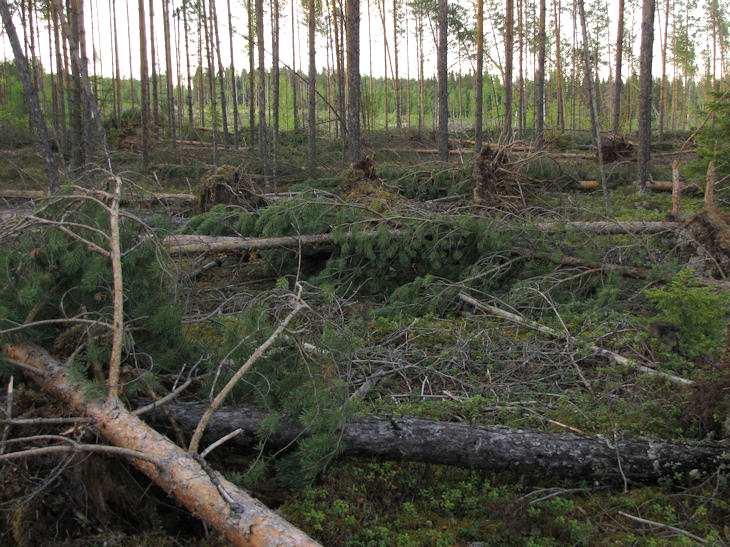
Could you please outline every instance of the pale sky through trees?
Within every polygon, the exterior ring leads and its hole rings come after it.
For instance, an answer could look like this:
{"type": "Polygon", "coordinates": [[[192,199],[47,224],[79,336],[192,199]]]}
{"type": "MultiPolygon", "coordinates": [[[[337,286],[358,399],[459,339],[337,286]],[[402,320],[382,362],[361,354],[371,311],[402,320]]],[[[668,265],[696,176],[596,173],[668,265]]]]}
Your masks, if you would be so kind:
{"type": "MultiPolygon", "coordinates": [[[[112,72],[112,35],[110,27],[110,7],[106,0],[85,0],[86,28],[90,76],[92,72],[92,11],[98,73],[109,77],[112,72]]],[[[368,3],[361,0],[361,73],[367,76],[370,72],[372,50],[372,74],[381,77],[384,71],[382,22],[376,0],[370,2],[372,29],[368,31],[368,3]]],[[[399,46],[400,77],[405,79],[410,64],[410,77],[415,78],[417,73],[414,19],[408,9],[406,17],[401,17],[400,27],[402,31],[399,46]],[[406,53],[406,23],[410,31],[408,57],[406,53]]],[[[231,4],[234,33],[235,69],[239,72],[248,66],[246,35],[247,20],[244,2],[233,0],[231,4]]],[[[485,72],[494,75],[501,73],[495,63],[503,59],[501,36],[485,6],[485,72]],[[495,46],[494,35],[499,41],[495,46]]],[[[609,74],[608,62],[612,63],[616,28],[616,0],[605,0],[604,4],[609,20],[608,28],[604,29],[600,41],[603,45],[601,77],[605,79],[609,74]]],[[[280,60],[282,67],[292,65],[291,1],[281,5],[280,60]]],[[[127,35],[126,0],[118,0],[116,8],[121,71],[123,77],[129,77],[129,59],[127,35]]],[[[449,71],[467,74],[474,71],[474,47],[471,43],[468,57],[452,35],[449,47],[449,71]]],[[[295,41],[297,45],[297,69],[306,71],[307,56],[305,16],[300,2],[295,0],[295,41]]],[[[632,61],[638,73],[638,58],[641,4],[635,1],[626,3],[625,21],[627,33],[634,38],[632,61]]],[[[424,22],[425,77],[434,77],[436,68],[435,35],[435,20],[424,22]]],[[[134,76],[139,78],[139,45],[137,1],[128,2],[134,76]]],[[[568,46],[563,52],[570,63],[572,32],[572,0],[562,0],[561,32],[563,40],[568,46]]],[[[225,67],[230,65],[226,4],[225,0],[217,0],[222,58],[225,67]]],[[[155,14],[155,37],[158,72],[164,72],[164,59],[162,10],[161,3],[155,14]]],[[[661,57],[661,35],[664,25],[664,2],[658,0],[659,19],[655,21],[655,76],[659,74],[661,57]]],[[[179,45],[181,70],[185,70],[184,45],[182,41],[183,22],[174,18],[171,25],[171,35],[173,42],[173,69],[176,74],[175,45],[179,22],[181,41],[179,45]]],[[[197,20],[189,16],[191,71],[197,66],[197,20]]],[[[39,55],[47,69],[49,60],[47,22],[41,18],[39,55]]],[[[327,47],[325,37],[317,33],[317,66],[320,71],[326,67],[327,47]]],[[[265,2],[265,39],[267,63],[271,60],[271,22],[268,2],[265,2]]],[[[700,32],[696,44],[698,74],[703,74],[705,61],[701,51],[707,47],[706,33],[700,32]]],[[[386,0],[386,23],[390,53],[392,57],[392,0],[386,0]]],[[[0,54],[5,61],[13,58],[4,30],[0,36],[0,54]]],[[[468,27],[473,27],[474,8],[471,0],[461,0],[458,4],[465,8],[468,27]]],[[[534,65],[533,52],[525,48],[525,71],[531,81],[534,65]]],[[[553,11],[551,1],[547,11],[548,40],[552,41],[553,11]]],[[[553,69],[553,52],[548,50],[548,71],[553,69]]],[[[704,21],[699,8],[695,12],[698,28],[704,21]]],[[[536,29],[528,23],[526,28],[527,40],[536,29]]],[[[22,39],[20,16],[16,14],[16,27],[22,39]]],[[[628,76],[632,65],[625,61],[623,75],[628,76]]],[[[171,11],[176,10],[182,0],[173,0],[171,11]]],[[[515,54],[515,75],[517,79],[517,58],[515,54]]],[[[586,2],[586,8],[590,10],[592,2],[586,2]]],[[[515,32],[515,49],[519,46],[515,32]]]]}

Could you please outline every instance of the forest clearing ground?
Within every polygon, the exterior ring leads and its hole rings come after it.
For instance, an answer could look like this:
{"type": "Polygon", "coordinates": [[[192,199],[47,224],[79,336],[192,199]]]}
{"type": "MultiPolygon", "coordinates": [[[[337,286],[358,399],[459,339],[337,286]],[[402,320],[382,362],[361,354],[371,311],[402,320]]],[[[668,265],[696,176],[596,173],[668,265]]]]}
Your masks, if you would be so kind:
{"type": "MultiPolygon", "coordinates": [[[[178,260],[185,337],[222,361],[231,349],[231,337],[246,342],[233,355],[244,354],[280,311],[282,299],[296,280],[305,281],[305,298],[312,312],[292,335],[293,339],[263,363],[262,372],[234,394],[233,403],[252,400],[283,413],[292,389],[302,393],[293,408],[302,413],[315,432],[304,463],[327,465],[326,473],[302,488],[281,489],[279,483],[296,484],[281,461],[221,448],[214,459],[232,481],[245,486],[291,521],[326,544],[453,545],[490,537],[495,544],[673,544],[681,539],[671,531],[642,526],[619,515],[621,511],[690,531],[710,542],[730,539],[727,477],[722,472],[695,481],[681,476],[656,486],[630,485],[626,492],[600,484],[469,470],[439,465],[336,459],[331,427],[346,417],[339,409],[371,377],[378,378],[362,397],[347,403],[347,413],[425,417],[478,424],[603,436],[609,444],[620,435],[698,441],[718,433],[692,392],[612,364],[588,353],[584,345],[554,339],[473,311],[457,301],[460,290],[567,332],[584,342],[599,344],[661,369],[699,382],[713,377],[722,340],[708,348],[685,347],[681,333],[666,326],[647,290],[665,287],[655,279],[631,279],[589,267],[558,267],[548,260],[528,259],[512,253],[515,241],[497,233],[490,252],[460,262],[460,248],[448,237],[461,228],[449,224],[444,232],[434,231],[436,256],[421,264],[419,256],[397,263],[405,249],[383,235],[383,242],[356,241],[352,249],[327,252],[267,251],[219,256],[220,263],[191,280],[184,275],[203,266],[211,257],[178,260]],[[272,386],[266,376],[289,369],[291,376],[272,386]],[[325,355],[312,356],[303,343],[318,347],[325,355]],[[398,250],[393,256],[379,255],[391,243],[398,250]]],[[[332,210],[354,209],[366,219],[413,217],[431,225],[459,215],[490,218],[496,212],[471,207],[470,166],[434,170],[436,165],[401,156],[375,161],[381,184],[353,184],[331,201],[305,196],[252,213],[235,209],[196,217],[185,228],[240,231],[253,217],[257,232],[319,226],[332,210]],[[423,204],[449,196],[457,200],[423,204]]],[[[549,182],[525,189],[526,208],[499,216],[527,226],[542,220],[606,220],[600,193],[573,191],[570,181],[591,178],[594,166],[571,162],[559,168],[546,159],[528,167],[529,177],[549,182]]],[[[685,257],[672,234],[595,236],[577,231],[541,242],[565,253],[579,252],[598,261],[676,272],[685,257]]],[[[116,165],[145,190],[192,191],[209,167],[208,151],[194,148],[182,166],[158,151],[161,167],[136,181],[136,155],[116,165]]],[[[664,221],[671,202],[669,193],[638,193],[630,181],[632,169],[615,169],[611,219],[664,221]]],[[[9,159],[0,158],[0,189],[39,188],[32,180],[43,180],[41,165],[25,148],[9,159]]],[[[282,190],[337,190],[343,183],[341,170],[333,169],[312,180],[282,166],[282,190]]],[[[151,522],[149,536],[125,537],[117,544],[165,544],[156,533],[170,534],[170,523],[151,522]]],[[[662,289],[682,305],[699,306],[685,284],[662,289]]],[[[256,167],[253,159],[228,149],[220,161],[256,167]]],[[[685,215],[702,209],[701,197],[686,196],[682,203],[685,215]]],[[[656,164],[656,176],[666,178],[667,163],[656,164]]],[[[701,326],[713,317],[712,310],[702,309],[701,326]]],[[[206,381],[196,395],[204,398],[210,386],[206,381]]],[[[532,233],[528,229],[521,243],[529,246],[532,233]]],[[[457,242],[470,241],[468,231],[457,242]]]]}

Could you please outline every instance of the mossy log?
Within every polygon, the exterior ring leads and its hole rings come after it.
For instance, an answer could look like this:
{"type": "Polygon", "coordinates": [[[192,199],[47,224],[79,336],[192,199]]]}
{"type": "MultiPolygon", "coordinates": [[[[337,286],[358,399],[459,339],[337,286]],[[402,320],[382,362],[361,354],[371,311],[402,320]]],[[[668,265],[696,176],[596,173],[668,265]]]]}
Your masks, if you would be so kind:
{"type": "MultiPolygon", "coordinates": [[[[494,426],[487,427],[409,417],[355,417],[342,426],[339,450],[341,456],[360,456],[451,465],[495,471],[510,471],[533,476],[620,483],[623,475],[629,482],[654,483],[664,478],[686,482],[714,473],[726,461],[728,448],[717,444],[691,444],[641,439],[609,439],[564,433],[549,433],[494,426]]],[[[261,424],[266,423],[267,413],[251,407],[229,407],[218,410],[208,425],[207,438],[212,441],[240,428],[240,434],[228,441],[227,445],[254,449],[260,442],[261,424]]],[[[168,412],[184,430],[192,431],[205,408],[206,404],[176,402],[167,407],[168,412]]],[[[267,448],[276,449],[293,445],[303,434],[303,428],[285,419],[275,433],[266,432],[267,448]]],[[[162,426],[167,419],[161,411],[155,411],[149,417],[162,426]]]]}
{"type": "Polygon", "coordinates": [[[79,415],[89,418],[102,437],[115,446],[141,452],[155,461],[132,459],[132,464],[195,515],[218,531],[233,545],[318,545],[315,541],[245,492],[208,467],[201,464],[201,460],[173,443],[129,411],[117,400],[90,400],[84,396],[83,391],[69,379],[66,367],[42,349],[26,345],[9,345],[4,348],[5,357],[11,362],[19,362],[26,372],[35,369],[38,373],[28,373],[43,391],[61,401],[79,415]]]}

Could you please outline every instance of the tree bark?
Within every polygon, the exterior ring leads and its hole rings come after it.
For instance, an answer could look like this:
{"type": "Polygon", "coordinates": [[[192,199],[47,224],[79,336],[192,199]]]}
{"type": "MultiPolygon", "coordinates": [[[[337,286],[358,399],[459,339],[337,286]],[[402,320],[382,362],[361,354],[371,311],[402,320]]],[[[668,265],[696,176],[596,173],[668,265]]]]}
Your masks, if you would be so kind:
{"type": "Polygon", "coordinates": [[[583,43],[582,51],[583,57],[584,77],[590,115],[592,132],[598,160],[605,210],[608,211],[609,205],[609,197],[607,183],[604,168],[600,122],[596,97],[595,83],[593,73],[591,58],[589,50],[589,42],[584,4],[584,0],[577,0],[582,31],[583,43]]]}
{"type": "Polygon", "coordinates": [[[143,165],[147,168],[149,161],[149,148],[150,144],[149,125],[149,110],[150,106],[149,95],[149,82],[147,62],[147,55],[145,11],[145,4],[144,0],[138,0],[139,20],[140,63],[140,79],[141,101],[142,151],[143,165]]]}
{"type": "Polygon", "coordinates": [[[141,452],[155,459],[155,464],[139,458],[131,463],[196,516],[216,529],[233,545],[318,545],[314,540],[214,471],[206,464],[172,442],[125,409],[122,403],[116,398],[105,402],[88,400],[77,386],[68,378],[65,367],[41,349],[33,346],[14,345],[3,348],[8,359],[39,370],[40,374],[33,374],[33,380],[46,392],[64,403],[79,414],[89,418],[102,436],[115,446],[141,452]]]}
{"type": "MultiPolygon", "coordinates": [[[[611,442],[604,438],[521,430],[497,426],[487,427],[407,417],[355,417],[342,427],[339,450],[340,456],[361,456],[442,464],[497,471],[511,471],[531,476],[591,480],[620,484],[623,479],[639,483],[654,483],[665,478],[680,476],[680,480],[688,482],[696,475],[709,476],[721,466],[727,447],[711,444],[688,444],[640,439],[621,439],[611,442]]],[[[205,439],[212,441],[235,429],[241,429],[242,433],[227,442],[230,447],[255,448],[259,442],[260,423],[265,423],[266,413],[250,407],[219,409],[208,424],[205,439]]],[[[174,403],[166,407],[168,412],[183,429],[192,431],[207,406],[200,403],[174,403]]],[[[267,448],[275,449],[290,446],[304,433],[301,427],[290,421],[284,421],[278,431],[267,436],[267,448]]],[[[152,420],[162,426],[167,420],[161,411],[153,411],[152,420]]]]}
{"type": "Polygon", "coordinates": [[[256,18],[256,34],[258,57],[258,95],[257,102],[258,106],[259,146],[259,154],[264,166],[264,171],[266,175],[271,175],[271,169],[268,146],[268,131],[266,117],[267,112],[266,105],[266,80],[265,55],[263,0],[255,0],[256,18]]]}
{"type": "Polygon", "coordinates": [[[512,113],[513,93],[512,78],[513,56],[514,39],[513,38],[514,14],[514,0],[506,0],[505,19],[505,31],[504,35],[505,45],[504,89],[504,120],[502,132],[502,141],[510,141],[512,138],[512,113]]]}
{"type": "Polygon", "coordinates": [[[448,5],[447,0],[438,0],[438,39],[437,62],[438,86],[438,140],[439,160],[443,162],[448,162],[449,158],[448,141],[448,72],[447,62],[448,40],[448,5]]]}
{"type": "Polygon", "coordinates": [[[546,0],[539,0],[538,46],[538,57],[536,73],[535,92],[535,115],[536,145],[538,149],[542,149],[544,145],[545,92],[545,68],[546,46],[546,0]]]}
{"type": "Polygon", "coordinates": [[[308,168],[310,175],[314,175],[316,171],[317,154],[316,147],[317,128],[316,127],[316,80],[317,76],[316,65],[315,37],[316,27],[316,5],[315,0],[308,0],[308,7],[307,11],[308,23],[308,51],[309,59],[308,82],[308,168]]]}
{"type": "Polygon", "coordinates": [[[476,0],[476,62],[475,85],[475,153],[481,152],[483,140],[483,75],[484,53],[484,32],[483,28],[484,18],[484,0],[476,0]]]}
{"type": "Polygon", "coordinates": [[[665,7],[664,34],[662,38],[662,73],[660,87],[659,116],[659,133],[661,139],[664,135],[666,107],[668,87],[667,70],[667,51],[669,26],[670,0],[666,0],[665,7]]]}
{"type": "Polygon", "coordinates": [[[166,87],[168,126],[169,135],[172,141],[173,147],[176,147],[176,127],[174,111],[174,96],[173,75],[171,51],[172,47],[170,33],[170,17],[169,0],[163,0],[162,4],[163,8],[163,26],[165,49],[166,83],[166,87]]]}
{"type": "Polygon", "coordinates": [[[219,84],[219,88],[221,107],[221,117],[223,133],[223,139],[226,147],[230,142],[230,136],[228,122],[226,89],[225,76],[225,70],[222,63],[220,43],[219,28],[216,4],[215,0],[209,0],[211,24],[213,31],[211,39],[213,41],[215,54],[217,61],[219,84]]]}
{"type": "Polygon", "coordinates": [[[151,113],[154,126],[159,126],[159,97],[158,80],[157,61],[154,16],[154,8],[155,0],[149,0],[149,24],[151,79],[151,113]]]}
{"type": "Polygon", "coordinates": [[[246,0],[247,13],[248,39],[249,80],[249,119],[250,141],[250,147],[253,147],[256,140],[255,105],[255,63],[254,40],[255,30],[254,13],[252,0],[246,0]]]}
{"type": "Polygon", "coordinates": [[[238,107],[237,75],[235,70],[233,40],[233,34],[232,17],[230,0],[226,0],[229,37],[229,48],[231,60],[230,62],[231,84],[231,100],[233,107],[234,136],[236,148],[240,145],[240,123],[238,107]]]}
{"type": "Polygon", "coordinates": [[[622,65],[623,53],[625,0],[618,0],[618,15],[616,44],[615,63],[615,71],[613,91],[612,122],[612,132],[617,135],[620,131],[621,96],[622,84],[622,65]]]}
{"type": "Polygon", "coordinates": [[[16,67],[25,95],[41,155],[43,158],[48,182],[49,192],[54,193],[59,190],[60,184],[58,169],[51,145],[49,133],[41,108],[37,90],[33,84],[27,61],[25,57],[12,19],[12,15],[7,0],[0,0],[0,15],[13,51],[16,67]]]}
{"type": "Polygon", "coordinates": [[[186,101],[188,118],[189,130],[192,130],[194,126],[193,107],[193,88],[191,76],[189,45],[189,29],[187,0],[183,0],[182,8],[185,50],[186,64],[186,72],[187,90],[186,101]]]}
{"type": "Polygon", "coordinates": [[[272,172],[276,170],[277,158],[277,151],[279,139],[280,123],[280,62],[279,58],[280,52],[280,0],[271,0],[272,10],[271,16],[272,24],[272,57],[271,80],[272,124],[272,145],[271,147],[273,171],[272,172]]]}
{"type": "Polygon", "coordinates": [[[557,120],[558,126],[561,132],[565,131],[565,115],[564,106],[563,83],[563,71],[561,47],[561,0],[554,0],[554,8],[555,16],[554,23],[555,27],[556,69],[556,90],[557,112],[557,120]]]}
{"type": "Polygon", "coordinates": [[[641,191],[645,190],[650,179],[649,165],[651,150],[652,81],[652,67],[654,32],[654,18],[655,4],[654,0],[643,0],[642,10],[640,64],[639,101],[639,119],[638,130],[639,136],[638,159],[638,183],[641,191]]]}
{"type": "Polygon", "coordinates": [[[347,138],[350,162],[355,163],[361,159],[361,140],[360,117],[361,93],[361,82],[359,58],[360,54],[360,0],[345,0],[346,12],[345,16],[346,20],[347,68],[348,84],[347,107],[347,138]]]}

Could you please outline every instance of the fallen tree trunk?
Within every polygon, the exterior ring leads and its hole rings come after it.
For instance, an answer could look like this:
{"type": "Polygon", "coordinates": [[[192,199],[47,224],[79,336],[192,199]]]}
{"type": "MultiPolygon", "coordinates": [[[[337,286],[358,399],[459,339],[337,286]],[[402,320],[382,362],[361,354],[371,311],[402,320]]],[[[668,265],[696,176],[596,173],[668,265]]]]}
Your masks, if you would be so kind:
{"type": "Polygon", "coordinates": [[[9,361],[21,363],[27,373],[29,367],[39,373],[28,373],[43,390],[66,404],[78,414],[89,418],[101,435],[113,445],[141,452],[155,459],[156,463],[133,459],[131,463],[196,516],[212,526],[234,545],[318,545],[314,540],[214,471],[200,460],[173,443],[130,412],[116,398],[110,401],[88,400],[79,388],[71,382],[63,365],[40,348],[24,345],[8,345],[3,350],[9,361]]]}
{"type": "MultiPolygon", "coordinates": [[[[305,247],[330,245],[335,241],[332,233],[262,238],[251,238],[224,236],[186,235],[173,235],[165,237],[162,244],[173,254],[189,254],[244,251],[272,249],[282,247],[305,247]]],[[[575,222],[547,222],[534,225],[538,231],[546,233],[558,233],[573,230],[599,235],[640,234],[653,234],[673,231],[682,227],[681,223],[671,222],[599,222],[577,221],[575,222]]],[[[503,229],[529,229],[529,225],[524,225],[504,223],[503,229]]],[[[391,229],[390,234],[396,236],[400,234],[399,230],[391,229]]],[[[377,237],[378,231],[371,231],[370,236],[377,237]]],[[[346,239],[352,234],[345,234],[346,239]]]]}
{"type": "MultiPolygon", "coordinates": [[[[143,195],[123,196],[121,203],[127,205],[143,205],[148,206],[156,204],[186,206],[191,206],[195,204],[197,200],[196,196],[192,194],[182,193],[152,193],[143,195]]],[[[45,199],[50,197],[46,191],[24,190],[11,190],[0,190],[0,199],[37,200],[45,199]]]]}
{"type": "MultiPolygon", "coordinates": [[[[339,449],[342,456],[362,456],[450,465],[500,471],[512,471],[529,475],[548,475],[552,477],[620,483],[623,474],[627,480],[640,483],[652,483],[668,477],[689,479],[714,473],[723,462],[728,448],[714,444],[687,444],[639,439],[610,442],[604,438],[513,429],[499,426],[487,427],[409,417],[360,417],[349,420],[342,428],[339,449]]],[[[266,423],[267,414],[256,408],[220,408],[208,424],[206,439],[214,440],[236,429],[241,429],[241,433],[228,441],[227,445],[254,449],[260,441],[260,424],[266,423]]],[[[177,402],[169,405],[166,410],[184,430],[192,431],[206,408],[206,404],[177,402]]],[[[275,433],[266,435],[268,448],[275,449],[291,446],[303,433],[303,428],[285,419],[275,433]]],[[[160,411],[154,411],[149,418],[163,425],[167,417],[160,411]]]]}
{"type": "Polygon", "coordinates": [[[535,225],[539,231],[549,233],[556,233],[570,230],[581,231],[592,234],[601,235],[642,234],[653,234],[665,232],[675,231],[681,228],[683,224],[676,222],[642,221],[603,221],[599,222],[591,221],[575,221],[571,222],[553,222],[539,223],[535,225]]]}
{"type": "Polygon", "coordinates": [[[283,247],[307,247],[332,244],[334,240],[333,234],[328,233],[308,235],[275,237],[267,238],[252,238],[196,235],[181,235],[167,236],[163,241],[164,246],[173,254],[190,254],[228,252],[235,252],[272,249],[283,247]]]}

